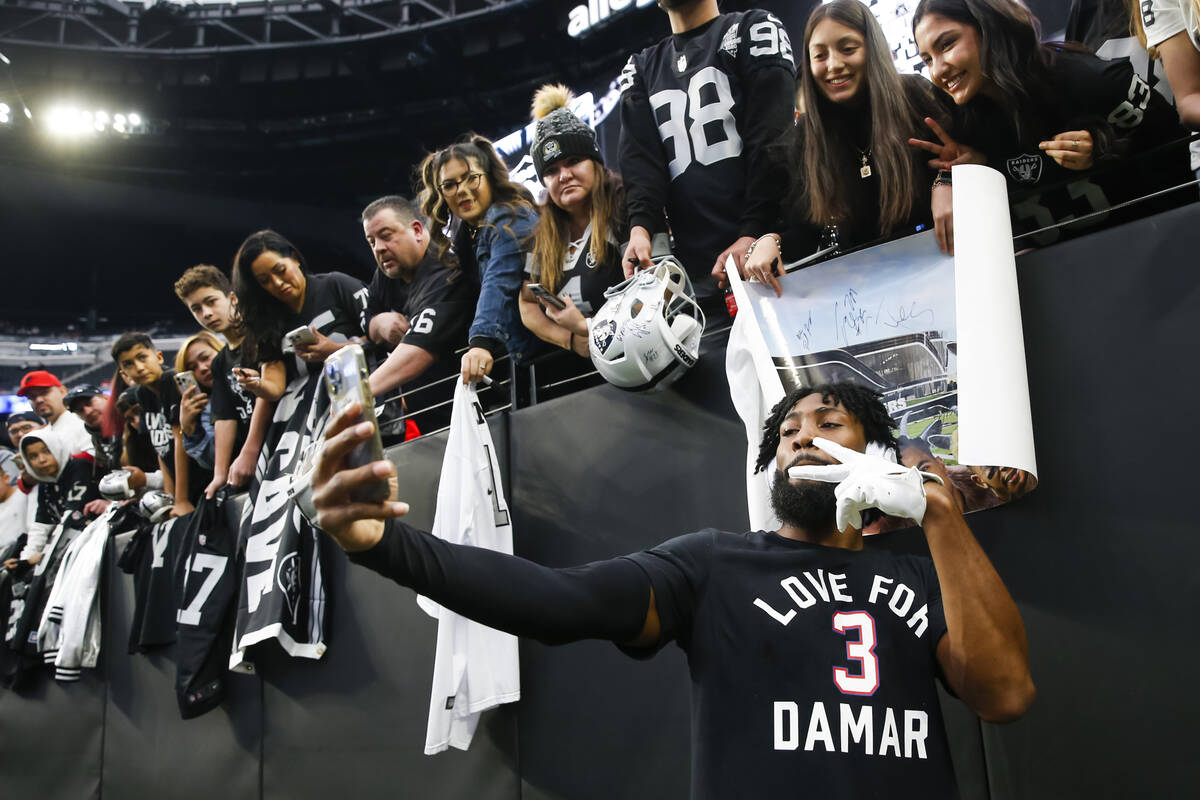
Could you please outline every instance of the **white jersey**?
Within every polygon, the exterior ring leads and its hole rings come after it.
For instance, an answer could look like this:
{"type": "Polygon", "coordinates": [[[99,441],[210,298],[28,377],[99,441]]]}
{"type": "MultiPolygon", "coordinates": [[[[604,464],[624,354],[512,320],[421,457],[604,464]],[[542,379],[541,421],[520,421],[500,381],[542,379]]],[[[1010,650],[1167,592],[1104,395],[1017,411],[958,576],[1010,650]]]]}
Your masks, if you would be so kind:
{"type": "Polygon", "coordinates": [[[87,453],[94,456],[94,446],[92,438],[81,418],[72,412],[66,410],[48,427],[53,431],[67,444],[69,454],[87,453]]]}
{"type": "Polygon", "coordinates": [[[28,496],[15,486],[8,499],[0,503],[0,548],[5,547],[16,539],[27,530],[27,506],[28,496]]]}
{"type": "Polygon", "coordinates": [[[101,645],[101,625],[98,588],[105,550],[110,531],[109,522],[115,512],[115,506],[88,525],[68,546],[41,618],[37,634],[38,648],[46,664],[55,665],[55,678],[61,681],[78,681],[82,668],[95,668],[101,645]]]}
{"type": "MultiPolygon", "coordinates": [[[[439,622],[425,752],[429,756],[452,746],[465,751],[469,747],[481,712],[500,704],[520,700],[518,638],[470,620],[444,608],[424,597],[417,597],[422,608],[439,622]]],[[[453,543],[482,547],[512,555],[512,521],[502,490],[495,451],[487,424],[473,387],[456,382],[452,416],[440,481],[432,535],[453,543]]]]}
{"type": "Polygon", "coordinates": [[[1153,0],[1146,2],[1141,2],[1142,19],[1148,46],[1156,47],[1171,37],[1181,32],[1185,32],[1195,47],[1200,51],[1200,30],[1192,0],[1153,0]]]}

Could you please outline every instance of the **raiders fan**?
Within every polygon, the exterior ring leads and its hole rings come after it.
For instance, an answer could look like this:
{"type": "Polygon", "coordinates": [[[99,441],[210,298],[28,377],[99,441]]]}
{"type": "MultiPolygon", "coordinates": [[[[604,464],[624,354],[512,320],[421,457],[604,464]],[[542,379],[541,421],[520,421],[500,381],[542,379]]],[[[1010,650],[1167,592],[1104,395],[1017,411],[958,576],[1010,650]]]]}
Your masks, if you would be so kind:
{"type": "Polygon", "coordinates": [[[124,381],[135,389],[135,393],[140,410],[140,420],[136,435],[152,447],[157,456],[163,477],[163,489],[168,494],[174,494],[174,439],[171,418],[178,413],[180,394],[174,380],[174,369],[163,369],[163,355],[146,333],[128,332],[121,335],[112,346],[112,356],[124,381]]]}
{"type": "Polygon", "coordinates": [[[344,456],[371,432],[352,409],[331,423],[312,483],[319,525],[359,563],[485,625],[553,644],[588,638],[610,639],[634,657],[648,657],[673,640],[688,654],[693,696],[693,798],[772,797],[952,797],[957,794],[935,683],[940,679],[982,719],[1000,723],[1021,717],[1034,698],[1024,627],[1013,601],[944,486],[882,457],[865,454],[869,442],[895,451],[890,419],[876,393],[846,383],[796,389],[775,406],[765,426],[757,467],[776,465],[772,504],[783,525],[778,531],[725,532],[709,529],[675,538],[648,551],[568,569],[553,569],[479,548],[454,546],[394,519],[409,510],[405,503],[364,504],[351,501],[353,491],[396,474],[388,460],[343,471],[344,456]],[[921,521],[932,559],[864,549],[860,527],[876,510],[921,521]]]}
{"type": "MultiPolygon", "coordinates": [[[[978,152],[968,153],[946,135],[940,143],[912,139],[912,143],[936,156],[929,164],[941,169],[969,160],[990,165],[1007,176],[1016,231],[1027,231],[1083,216],[1191,180],[1185,134],[1169,104],[1140,77],[1126,59],[1107,61],[1064,45],[1041,44],[1039,22],[1025,6],[1013,0],[922,0],[913,14],[914,36],[933,83],[955,102],[954,137],[978,152]],[[1136,163],[1121,161],[1142,155],[1136,163]]],[[[1186,192],[1177,192],[1138,208],[1091,219],[1093,225],[1106,218],[1108,224],[1190,200],[1186,192]]]]}
{"type": "Polygon", "coordinates": [[[674,237],[674,252],[689,273],[701,303],[717,295],[717,285],[710,272],[722,278],[726,256],[733,253],[740,269],[749,246],[775,223],[787,178],[769,163],[767,148],[793,124],[796,69],[789,36],[777,17],[760,10],[720,15],[716,0],[659,0],[670,20],[672,35],[630,58],[620,77],[621,99],[620,170],[627,188],[630,235],[624,265],[627,278],[635,268],[651,266],[651,236],[669,229],[674,237]]]}

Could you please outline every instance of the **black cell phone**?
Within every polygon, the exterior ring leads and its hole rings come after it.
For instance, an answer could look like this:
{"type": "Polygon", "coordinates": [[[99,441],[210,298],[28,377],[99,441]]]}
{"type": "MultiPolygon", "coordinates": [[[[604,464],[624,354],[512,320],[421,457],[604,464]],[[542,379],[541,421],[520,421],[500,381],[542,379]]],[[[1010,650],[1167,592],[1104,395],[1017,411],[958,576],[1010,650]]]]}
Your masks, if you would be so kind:
{"type": "MultiPolygon", "coordinates": [[[[384,459],[380,432],[374,409],[373,397],[369,387],[367,366],[362,348],[359,344],[348,344],[330,355],[323,367],[325,385],[331,402],[331,414],[334,419],[353,403],[358,403],[362,409],[362,420],[372,424],[374,430],[371,438],[358,444],[346,459],[346,467],[351,469],[384,459]]],[[[377,482],[351,496],[357,502],[378,503],[388,499],[389,487],[386,482],[377,482]]]]}
{"type": "Polygon", "coordinates": [[[541,301],[559,310],[566,308],[565,303],[538,283],[529,283],[528,287],[535,297],[541,301]]]}

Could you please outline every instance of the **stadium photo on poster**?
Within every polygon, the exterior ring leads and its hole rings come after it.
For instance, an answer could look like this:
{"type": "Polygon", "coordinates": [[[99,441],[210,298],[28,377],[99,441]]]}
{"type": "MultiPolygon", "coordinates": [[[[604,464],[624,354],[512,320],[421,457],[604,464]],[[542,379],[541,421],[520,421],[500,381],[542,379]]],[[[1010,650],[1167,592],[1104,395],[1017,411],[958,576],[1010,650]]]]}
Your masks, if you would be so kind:
{"type": "MultiPolygon", "coordinates": [[[[762,397],[756,405],[769,408],[774,399],[797,387],[850,381],[878,391],[895,424],[901,463],[938,476],[951,487],[965,514],[1021,497],[1036,487],[1036,476],[1018,464],[965,464],[959,453],[960,314],[956,312],[955,258],[939,252],[932,230],[793,271],[781,278],[782,296],[758,283],[739,283],[739,316],[747,309],[757,331],[747,356],[757,359],[762,397]]],[[[910,526],[912,522],[882,518],[864,531],[871,534],[910,526]]],[[[730,386],[745,385],[745,378],[735,381],[731,362],[730,386]]],[[[1019,338],[1012,345],[1023,348],[1019,338]]]]}

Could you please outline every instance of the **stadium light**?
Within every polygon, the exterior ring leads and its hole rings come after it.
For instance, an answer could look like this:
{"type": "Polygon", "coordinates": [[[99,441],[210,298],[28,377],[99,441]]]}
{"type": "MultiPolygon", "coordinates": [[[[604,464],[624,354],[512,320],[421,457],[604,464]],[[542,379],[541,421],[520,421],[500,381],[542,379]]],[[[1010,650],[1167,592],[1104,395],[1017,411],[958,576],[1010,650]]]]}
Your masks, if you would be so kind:
{"type": "MultiPolygon", "coordinates": [[[[59,105],[51,108],[44,119],[47,132],[58,138],[79,138],[108,132],[120,135],[141,134],[148,132],[141,117],[137,112],[113,113],[103,109],[93,110],[83,109],[73,105],[59,105]]],[[[26,114],[32,119],[27,109],[26,114]]]]}
{"type": "Polygon", "coordinates": [[[12,123],[11,111],[10,107],[4,103],[0,103],[0,125],[6,125],[12,123]]]}

